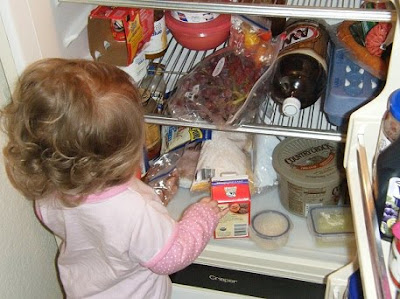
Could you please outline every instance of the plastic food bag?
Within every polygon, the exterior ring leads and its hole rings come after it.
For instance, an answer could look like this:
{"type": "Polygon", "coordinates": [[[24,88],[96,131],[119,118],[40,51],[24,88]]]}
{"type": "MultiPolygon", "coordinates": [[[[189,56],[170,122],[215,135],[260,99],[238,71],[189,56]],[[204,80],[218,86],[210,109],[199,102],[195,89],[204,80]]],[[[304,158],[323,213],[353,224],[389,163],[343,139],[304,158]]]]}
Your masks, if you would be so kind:
{"type": "Polygon", "coordinates": [[[259,112],[260,106],[268,100],[270,96],[272,79],[273,74],[276,63],[272,63],[272,64],[262,75],[257,81],[254,85],[250,91],[244,104],[240,108],[237,112],[234,120],[237,125],[244,123],[252,123],[257,117],[259,112]]]}
{"type": "Polygon", "coordinates": [[[194,192],[210,191],[210,183],[212,178],[227,175],[248,175],[251,189],[252,189],[253,174],[251,168],[251,162],[249,152],[251,145],[251,141],[247,135],[242,133],[234,133],[218,131],[213,131],[212,139],[204,142],[200,154],[199,160],[197,164],[195,178],[190,190],[194,192]]]}
{"type": "Polygon", "coordinates": [[[234,123],[236,119],[236,114],[243,105],[246,99],[248,94],[258,78],[262,75],[264,68],[257,67],[253,59],[244,55],[237,54],[234,47],[228,47],[218,51],[207,57],[196,66],[193,70],[178,81],[176,92],[172,95],[168,103],[168,111],[172,116],[186,121],[195,122],[210,122],[217,125],[230,124],[234,123]]]}
{"type": "Polygon", "coordinates": [[[229,44],[235,48],[237,54],[240,54],[253,60],[257,68],[263,68],[270,65],[274,61],[281,46],[281,38],[272,39],[271,24],[271,20],[261,16],[253,16],[235,15],[231,17],[232,23],[230,33],[229,44]]]}
{"type": "Polygon", "coordinates": [[[183,148],[163,155],[158,158],[149,169],[145,175],[142,180],[151,187],[153,188],[156,193],[160,198],[163,204],[166,206],[176,193],[178,189],[179,179],[179,175],[176,166],[183,153],[183,148]]]}
{"type": "Polygon", "coordinates": [[[271,135],[267,135],[255,134],[253,144],[254,144],[253,151],[253,161],[254,181],[254,185],[257,193],[261,193],[263,190],[268,188],[277,184],[277,174],[273,167],[272,162],[272,155],[275,148],[280,142],[280,139],[276,136],[271,135]]]}
{"type": "MultiPolygon", "coordinates": [[[[285,137],[280,137],[272,135],[254,134],[253,137],[253,145],[252,158],[254,177],[254,181],[255,193],[260,193],[278,183],[277,178],[278,180],[277,174],[272,164],[272,157],[274,149],[281,141],[285,137]]],[[[267,102],[263,102],[259,108],[257,118],[257,123],[271,125],[271,119],[274,113],[273,107],[267,102]]]]}
{"type": "Polygon", "coordinates": [[[200,154],[201,148],[201,142],[197,142],[189,144],[185,147],[184,152],[182,156],[179,160],[176,167],[178,171],[179,177],[179,186],[183,188],[190,188],[194,180],[195,176],[196,169],[200,154]]]}

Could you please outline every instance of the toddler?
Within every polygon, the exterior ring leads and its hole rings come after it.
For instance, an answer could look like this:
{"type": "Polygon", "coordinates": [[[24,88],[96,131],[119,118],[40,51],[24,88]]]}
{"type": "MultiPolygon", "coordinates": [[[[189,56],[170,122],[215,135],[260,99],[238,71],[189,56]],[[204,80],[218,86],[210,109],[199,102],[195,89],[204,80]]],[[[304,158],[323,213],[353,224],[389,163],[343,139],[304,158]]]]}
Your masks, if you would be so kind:
{"type": "Polygon", "coordinates": [[[9,139],[4,151],[7,173],[12,184],[26,197],[35,201],[35,211],[40,221],[62,240],[57,261],[59,273],[63,287],[68,298],[168,298],[171,293],[171,283],[168,275],[187,266],[197,258],[211,237],[218,221],[227,211],[220,211],[215,200],[204,198],[187,209],[178,223],[172,219],[154,191],[133,175],[140,164],[144,142],[144,121],[138,91],[126,73],[114,66],[93,61],[60,59],[43,59],[32,64],[22,74],[13,95],[12,100],[2,111],[2,121],[9,139]]]}

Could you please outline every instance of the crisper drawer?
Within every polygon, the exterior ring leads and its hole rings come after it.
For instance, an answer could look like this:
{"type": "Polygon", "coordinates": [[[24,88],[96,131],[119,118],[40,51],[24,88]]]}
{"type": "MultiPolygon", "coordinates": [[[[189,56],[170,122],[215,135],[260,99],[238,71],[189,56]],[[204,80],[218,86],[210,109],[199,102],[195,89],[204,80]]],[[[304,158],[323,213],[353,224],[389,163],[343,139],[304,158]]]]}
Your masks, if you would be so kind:
{"type": "Polygon", "coordinates": [[[186,298],[195,299],[205,299],[203,298],[212,299],[255,299],[259,297],[257,297],[244,295],[240,294],[236,294],[203,288],[198,287],[179,284],[174,283],[172,288],[172,292],[171,299],[188,299],[186,298]]]}
{"type": "MultiPolygon", "coordinates": [[[[290,299],[294,298],[298,299],[305,298],[324,298],[326,285],[322,284],[312,283],[308,282],[246,272],[220,268],[197,264],[192,264],[186,268],[170,276],[172,281],[177,284],[187,285],[237,294],[253,296],[263,298],[282,299],[286,298],[290,299]]],[[[208,295],[206,299],[212,299],[208,295]]]]}

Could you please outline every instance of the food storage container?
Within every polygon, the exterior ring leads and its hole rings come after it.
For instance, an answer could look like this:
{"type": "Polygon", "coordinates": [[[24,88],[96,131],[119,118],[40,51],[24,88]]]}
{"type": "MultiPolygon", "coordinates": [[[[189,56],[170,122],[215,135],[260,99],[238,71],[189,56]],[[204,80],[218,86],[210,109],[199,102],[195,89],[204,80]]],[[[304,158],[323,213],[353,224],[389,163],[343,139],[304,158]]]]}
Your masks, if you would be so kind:
{"type": "Polygon", "coordinates": [[[290,220],[288,216],[278,211],[272,210],[265,210],[258,213],[252,217],[250,231],[250,238],[260,247],[267,250],[272,250],[277,249],[283,246],[287,243],[289,237],[289,233],[291,229],[291,224],[290,220]]]}
{"type": "Polygon", "coordinates": [[[311,209],[307,218],[308,225],[311,233],[315,236],[317,243],[321,245],[330,245],[341,244],[350,241],[354,239],[354,233],[351,210],[350,206],[327,206],[323,207],[316,207],[311,209]]]}
{"type": "Polygon", "coordinates": [[[212,21],[200,23],[187,23],[179,21],[172,17],[170,12],[165,12],[166,20],[166,24],[174,37],[181,45],[189,49],[196,50],[205,50],[214,49],[225,41],[229,35],[231,23],[231,15],[221,15],[212,21]]]}
{"type": "Polygon", "coordinates": [[[280,199],[283,206],[292,213],[306,218],[309,211],[312,207],[318,206],[338,204],[342,198],[342,184],[344,176],[344,172],[339,157],[341,157],[340,144],[332,141],[288,137],[277,145],[273,152],[272,163],[274,168],[278,175],[279,189],[280,199]]]}

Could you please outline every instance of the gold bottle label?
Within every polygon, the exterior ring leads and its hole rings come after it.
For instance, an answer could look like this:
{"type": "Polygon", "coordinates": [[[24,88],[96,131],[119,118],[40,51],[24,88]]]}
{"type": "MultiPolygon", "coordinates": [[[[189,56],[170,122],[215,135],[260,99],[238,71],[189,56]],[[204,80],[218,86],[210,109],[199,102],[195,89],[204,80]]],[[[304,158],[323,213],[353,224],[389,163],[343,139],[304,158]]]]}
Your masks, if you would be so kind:
{"type": "Polygon", "coordinates": [[[296,53],[302,53],[315,57],[327,70],[327,56],[329,44],[329,36],[326,30],[322,26],[317,23],[310,21],[300,21],[294,23],[290,25],[286,28],[286,37],[283,43],[282,49],[279,53],[279,56],[283,56],[287,54],[296,53]]]}

